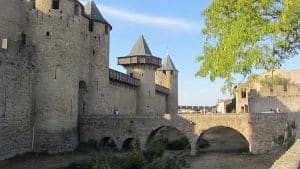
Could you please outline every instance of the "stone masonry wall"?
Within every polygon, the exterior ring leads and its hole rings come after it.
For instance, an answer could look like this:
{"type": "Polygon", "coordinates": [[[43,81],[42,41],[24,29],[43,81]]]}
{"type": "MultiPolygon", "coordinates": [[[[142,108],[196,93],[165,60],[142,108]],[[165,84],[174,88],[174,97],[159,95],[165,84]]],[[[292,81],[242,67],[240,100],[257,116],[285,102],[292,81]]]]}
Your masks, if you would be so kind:
{"type": "Polygon", "coordinates": [[[31,90],[32,86],[32,68],[30,60],[31,54],[25,49],[29,46],[21,45],[18,41],[14,41],[11,39],[9,39],[9,46],[8,50],[0,49],[0,160],[4,159],[9,158],[17,154],[22,154],[31,150],[32,129],[31,125],[32,107],[32,94],[31,90]]]}
{"type": "Polygon", "coordinates": [[[21,27],[22,23],[20,17],[24,15],[21,11],[21,1],[17,0],[0,0],[0,76],[0,160],[6,159],[14,156],[17,154],[22,154],[31,151],[32,129],[31,123],[32,107],[32,72],[33,68],[32,63],[32,59],[33,55],[31,51],[34,51],[34,47],[27,44],[28,42],[22,43],[22,31],[21,27]],[[8,44],[6,49],[2,49],[2,39],[7,39],[8,44]]]}
{"type": "Polygon", "coordinates": [[[81,141],[84,142],[91,140],[101,141],[102,138],[107,137],[111,137],[116,143],[119,148],[121,148],[122,142],[128,138],[136,138],[140,140],[142,148],[145,148],[148,138],[152,132],[163,126],[171,126],[176,128],[186,136],[190,142],[192,150],[191,149],[191,154],[196,154],[196,144],[201,134],[213,127],[222,126],[231,128],[242,134],[248,141],[250,151],[255,154],[269,151],[279,147],[275,143],[275,139],[284,134],[285,125],[287,121],[287,117],[286,114],[260,114],[233,114],[229,115],[225,114],[219,115],[184,114],[176,115],[152,116],[136,116],[138,115],[124,116],[121,115],[117,116],[112,115],[110,116],[86,116],[81,118],[80,129],[81,137],[81,141]]]}
{"type": "MultiPolygon", "coordinates": [[[[280,108],[281,112],[288,113],[288,116],[290,121],[294,121],[297,127],[298,126],[300,126],[300,104],[299,106],[300,100],[300,87],[297,85],[291,85],[287,86],[287,91],[283,90],[283,86],[276,86],[271,93],[269,88],[262,88],[262,89],[259,93],[255,92],[250,92],[249,95],[249,110],[252,112],[257,113],[269,111],[271,109],[275,110],[276,108],[280,108]]],[[[300,139],[300,132],[299,127],[298,127],[296,131],[296,137],[300,139]]]]}
{"type": "Polygon", "coordinates": [[[114,110],[118,110],[119,114],[123,115],[126,114],[136,114],[137,104],[137,91],[136,87],[131,86],[123,84],[116,82],[111,82],[110,85],[110,90],[109,88],[110,94],[109,100],[110,104],[110,111],[106,113],[111,114],[113,114],[114,110]]]}

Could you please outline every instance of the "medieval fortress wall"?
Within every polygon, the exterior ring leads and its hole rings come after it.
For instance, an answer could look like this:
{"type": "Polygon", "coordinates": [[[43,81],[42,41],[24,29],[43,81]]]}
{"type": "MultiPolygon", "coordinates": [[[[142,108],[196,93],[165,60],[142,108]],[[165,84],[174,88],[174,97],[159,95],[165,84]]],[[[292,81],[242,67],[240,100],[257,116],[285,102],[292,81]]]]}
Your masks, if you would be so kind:
{"type": "MultiPolygon", "coordinates": [[[[117,110],[120,114],[138,114],[147,113],[158,114],[166,112],[167,105],[177,105],[177,103],[168,103],[178,100],[174,99],[167,100],[169,94],[173,97],[172,92],[177,96],[177,74],[174,80],[175,88],[171,90],[162,86],[156,86],[155,81],[156,68],[150,67],[149,69],[141,66],[136,69],[144,74],[146,78],[125,76],[125,80],[119,77],[124,74],[117,72],[115,79],[111,79],[109,65],[109,35],[111,28],[110,24],[104,19],[94,3],[90,2],[85,7],[76,0],[0,0],[0,113],[0,160],[19,154],[32,151],[55,153],[75,150],[79,142],[78,129],[79,118],[89,115],[110,114],[117,110]],[[137,81],[138,85],[130,83],[128,79],[137,81]],[[146,94],[150,88],[150,95],[146,94]],[[148,111],[144,112],[145,105],[148,111]]],[[[169,78],[165,78],[162,84],[168,83],[169,78]]]]}
{"type": "Polygon", "coordinates": [[[109,43],[111,26],[103,17],[94,2],[90,1],[84,6],[76,0],[0,0],[0,161],[27,152],[36,152],[57,153],[75,150],[80,141],[95,139],[99,140],[109,134],[118,139],[119,144],[127,137],[139,138],[142,143],[146,143],[149,134],[160,127],[169,125],[178,128],[189,138],[192,148],[191,154],[195,154],[197,141],[202,132],[216,126],[224,126],[229,127],[241,133],[249,142],[251,152],[258,153],[270,150],[276,146],[273,139],[283,135],[286,121],[286,117],[284,113],[280,115],[273,114],[213,115],[206,116],[196,115],[177,115],[178,99],[178,72],[168,54],[163,63],[160,58],[153,56],[143,36],[138,39],[128,56],[118,57],[118,63],[128,70],[126,74],[109,69],[109,43]]]}

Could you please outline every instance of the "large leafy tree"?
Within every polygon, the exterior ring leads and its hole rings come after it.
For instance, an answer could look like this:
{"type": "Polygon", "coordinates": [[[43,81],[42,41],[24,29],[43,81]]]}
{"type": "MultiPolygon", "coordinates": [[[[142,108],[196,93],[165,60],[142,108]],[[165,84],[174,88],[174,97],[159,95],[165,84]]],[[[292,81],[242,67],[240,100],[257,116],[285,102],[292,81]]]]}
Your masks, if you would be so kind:
{"type": "Polygon", "coordinates": [[[236,81],[237,74],[241,74],[245,77],[250,74],[254,69],[261,69],[270,70],[280,67],[283,61],[296,55],[300,47],[300,0],[212,0],[211,4],[201,13],[206,17],[205,26],[202,31],[206,38],[203,51],[203,55],[197,57],[197,61],[200,62],[200,67],[196,75],[203,77],[209,76],[212,81],[218,78],[225,79],[225,89],[230,89],[236,81]]]}

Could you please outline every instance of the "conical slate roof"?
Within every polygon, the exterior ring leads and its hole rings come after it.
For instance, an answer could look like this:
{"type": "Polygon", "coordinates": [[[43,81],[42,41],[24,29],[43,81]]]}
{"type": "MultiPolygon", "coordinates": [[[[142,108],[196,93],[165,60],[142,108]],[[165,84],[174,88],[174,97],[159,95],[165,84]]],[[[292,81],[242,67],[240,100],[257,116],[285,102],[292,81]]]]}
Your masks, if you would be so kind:
{"type": "Polygon", "coordinates": [[[106,23],[108,23],[104,18],[99,10],[97,6],[93,0],[90,1],[86,4],[84,8],[85,8],[85,11],[88,16],[90,19],[106,23]]]}
{"type": "Polygon", "coordinates": [[[130,56],[153,56],[144,37],[142,34],[138,39],[131,51],[129,55],[130,56]]]}
{"type": "Polygon", "coordinates": [[[161,68],[159,69],[162,70],[170,70],[177,71],[176,67],[175,67],[171,58],[169,54],[168,54],[166,58],[164,60],[161,68]]]}

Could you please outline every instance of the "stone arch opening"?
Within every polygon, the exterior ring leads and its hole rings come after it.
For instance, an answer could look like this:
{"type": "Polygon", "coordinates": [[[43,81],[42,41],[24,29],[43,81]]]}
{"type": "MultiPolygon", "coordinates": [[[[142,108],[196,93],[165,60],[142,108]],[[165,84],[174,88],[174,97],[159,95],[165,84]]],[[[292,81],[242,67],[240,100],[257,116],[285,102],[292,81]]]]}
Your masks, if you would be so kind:
{"type": "Polygon", "coordinates": [[[86,81],[81,81],[79,82],[78,97],[78,113],[79,115],[83,115],[84,114],[86,110],[86,106],[87,92],[87,86],[85,82],[86,81]]]}
{"type": "Polygon", "coordinates": [[[229,127],[221,126],[216,126],[208,129],[203,132],[202,133],[198,139],[196,143],[196,149],[197,153],[202,152],[249,152],[249,143],[245,136],[237,130],[229,127]]]}
{"type": "Polygon", "coordinates": [[[118,150],[117,146],[113,138],[109,137],[105,137],[101,139],[98,145],[99,147],[100,148],[105,151],[114,151],[118,150]]]}
{"type": "Polygon", "coordinates": [[[125,151],[129,151],[135,149],[140,149],[140,141],[136,138],[128,138],[125,140],[124,141],[122,145],[122,150],[125,151]]]}
{"type": "Polygon", "coordinates": [[[175,127],[169,126],[162,126],[152,131],[148,137],[147,141],[146,142],[145,147],[148,148],[154,143],[159,142],[163,144],[167,150],[189,150],[190,152],[191,147],[190,140],[185,135],[185,134],[175,127]]]}

